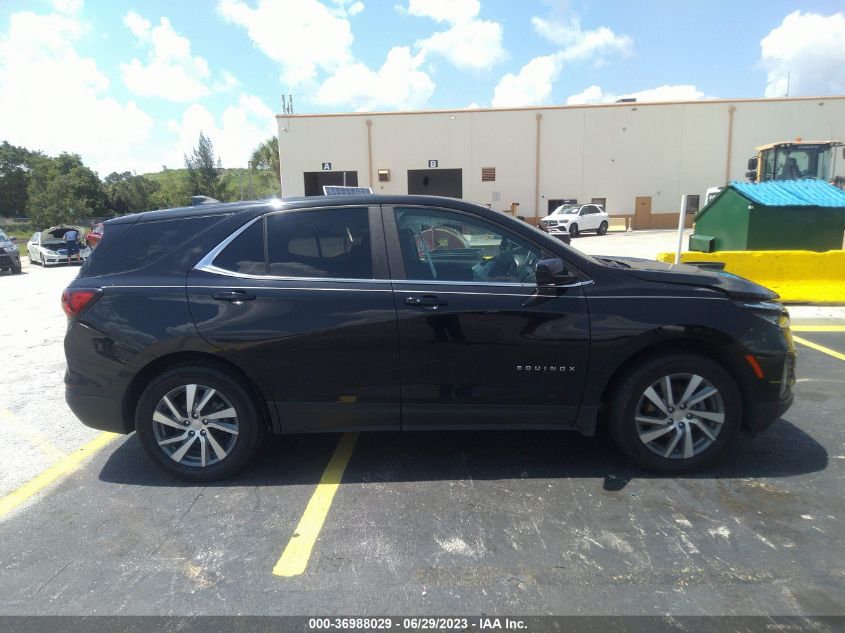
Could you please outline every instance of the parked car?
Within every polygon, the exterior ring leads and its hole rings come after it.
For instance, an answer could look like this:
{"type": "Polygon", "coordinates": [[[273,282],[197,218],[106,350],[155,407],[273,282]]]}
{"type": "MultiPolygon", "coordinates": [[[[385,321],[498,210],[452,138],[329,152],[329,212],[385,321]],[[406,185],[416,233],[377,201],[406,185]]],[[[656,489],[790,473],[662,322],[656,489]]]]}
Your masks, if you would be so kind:
{"type": "Polygon", "coordinates": [[[6,271],[10,271],[14,274],[21,273],[21,266],[19,248],[15,242],[0,229],[0,270],[6,271]]]}
{"type": "Polygon", "coordinates": [[[103,231],[103,223],[101,222],[96,224],[85,234],[85,242],[88,247],[92,250],[97,246],[102,237],[103,231]]]}
{"type": "Polygon", "coordinates": [[[600,205],[592,204],[574,205],[566,204],[558,207],[548,216],[540,220],[539,224],[541,229],[550,233],[561,230],[566,229],[571,237],[575,237],[586,231],[594,231],[599,235],[603,235],[608,231],[609,217],[600,205]]]}
{"type": "Polygon", "coordinates": [[[566,225],[555,221],[557,220],[545,222],[546,218],[539,220],[537,227],[567,244],[571,244],[571,237],[566,225]]]}
{"type": "Polygon", "coordinates": [[[61,297],[69,322],[65,340],[67,401],[79,419],[91,427],[122,433],[135,432],[154,462],[185,479],[204,481],[231,475],[250,461],[266,435],[350,430],[561,429],[592,435],[604,424],[619,447],[638,465],[663,474],[688,472],[712,464],[736,443],[739,431],[762,432],[792,404],[795,360],[787,313],[774,293],[745,279],[719,271],[631,258],[591,257],[574,250],[544,232],[498,212],[458,200],[423,196],[358,195],[222,204],[149,212],[109,220],[102,241],[61,297]]]}
{"type": "MultiPolygon", "coordinates": [[[[40,232],[34,233],[27,245],[28,255],[31,264],[38,263],[46,267],[54,264],[68,263],[68,256],[66,242],[64,236],[66,232],[72,229],[77,231],[82,236],[82,228],[73,226],[63,225],[52,227],[40,232]]],[[[79,255],[83,262],[91,255],[91,249],[85,245],[79,245],[79,255]]]]}

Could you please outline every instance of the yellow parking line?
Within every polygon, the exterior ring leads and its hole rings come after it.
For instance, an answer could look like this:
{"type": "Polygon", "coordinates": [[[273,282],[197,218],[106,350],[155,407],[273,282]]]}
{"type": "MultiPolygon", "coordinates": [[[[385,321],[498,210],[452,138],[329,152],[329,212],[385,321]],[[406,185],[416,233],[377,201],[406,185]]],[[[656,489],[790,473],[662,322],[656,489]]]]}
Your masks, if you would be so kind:
{"type": "Polygon", "coordinates": [[[37,476],[0,500],[0,519],[33,496],[60,478],[71,473],[77,469],[83,461],[97,452],[117,437],[119,435],[105,432],[99,434],[91,441],[79,449],[62,458],[37,476]]]}
{"type": "Polygon", "coordinates": [[[794,332],[827,332],[831,333],[838,332],[845,332],[845,326],[833,325],[793,325],[789,328],[794,332]]]}
{"type": "Polygon", "coordinates": [[[359,433],[345,433],[338,444],[307,507],[283,553],[273,569],[273,575],[289,577],[302,574],[306,569],[313,547],[320,532],[357,440],[359,433]]]}
{"type": "Polygon", "coordinates": [[[845,355],[832,349],[793,335],[793,340],[798,343],[829,355],[840,360],[845,361],[845,355]]]}

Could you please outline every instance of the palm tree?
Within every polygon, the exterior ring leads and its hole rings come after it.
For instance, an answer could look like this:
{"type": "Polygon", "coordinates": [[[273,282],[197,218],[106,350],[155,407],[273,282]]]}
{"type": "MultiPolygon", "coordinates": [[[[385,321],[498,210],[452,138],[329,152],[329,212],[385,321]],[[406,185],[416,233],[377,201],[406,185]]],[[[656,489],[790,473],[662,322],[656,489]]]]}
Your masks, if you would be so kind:
{"type": "Polygon", "coordinates": [[[280,182],[280,160],[278,138],[277,136],[273,136],[260,144],[253,152],[251,158],[251,164],[257,169],[267,170],[271,171],[276,180],[280,182]]]}

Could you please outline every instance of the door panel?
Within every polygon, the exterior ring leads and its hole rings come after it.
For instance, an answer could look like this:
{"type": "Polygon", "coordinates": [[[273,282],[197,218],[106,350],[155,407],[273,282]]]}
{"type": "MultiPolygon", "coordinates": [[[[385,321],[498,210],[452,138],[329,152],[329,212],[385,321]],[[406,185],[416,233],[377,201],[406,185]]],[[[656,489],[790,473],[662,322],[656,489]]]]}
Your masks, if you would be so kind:
{"type": "MultiPolygon", "coordinates": [[[[481,266],[496,267],[502,245],[518,244],[520,250],[525,243],[497,225],[484,221],[490,228],[487,239],[479,228],[479,218],[451,212],[426,221],[424,208],[416,216],[404,215],[408,209],[397,208],[398,223],[393,209],[385,208],[385,222],[389,243],[405,245],[405,253],[389,251],[398,320],[401,365],[403,429],[441,427],[571,427],[576,417],[587,370],[589,347],[589,320],[582,288],[538,289],[532,280],[479,281],[442,265],[453,249],[435,249],[427,253],[426,231],[446,230],[462,233],[471,248],[462,251],[480,251],[481,266]]],[[[480,269],[469,267],[477,278],[480,269]]]]}
{"type": "Polygon", "coordinates": [[[635,202],[634,229],[648,229],[651,225],[651,209],[652,197],[637,197],[635,202]]]}
{"type": "MultiPolygon", "coordinates": [[[[201,336],[221,350],[220,354],[246,370],[259,386],[265,398],[277,407],[283,432],[306,432],[348,429],[398,429],[400,425],[397,328],[392,294],[385,270],[376,265],[371,279],[332,278],[335,263],[321,260],[321,255],[343,257],[349,255],[356,260],[355,270],[360,271],[359,237],[346,251],[333,234],[305,233],[299,227],[282,233],[290,237],[280,244],[272,229],[267,233],[268,253],[275,250],[289,261],[276,264],[290,272],[298,266],[312,270],[323,270],[326,277],[297,278],[224,271],[212,263],[188,274],[188,295],[194,319],[201,336]]],[[[384,240],[377,209],[369,212],[370,243],[383,251],[384,240]]],[[[255,263],[244,256],[230,257],[225,248],[214,262],[240,262],[246,270],[255,271],[255,263]]],[[[327,210],[311,210],[297,213],[326,214],[327,210]]],[[[330,221],[332,227],[342,226],[342,222],[330,221]]],[[[383,252],[375,261],[384,260],[383,252]]]]}

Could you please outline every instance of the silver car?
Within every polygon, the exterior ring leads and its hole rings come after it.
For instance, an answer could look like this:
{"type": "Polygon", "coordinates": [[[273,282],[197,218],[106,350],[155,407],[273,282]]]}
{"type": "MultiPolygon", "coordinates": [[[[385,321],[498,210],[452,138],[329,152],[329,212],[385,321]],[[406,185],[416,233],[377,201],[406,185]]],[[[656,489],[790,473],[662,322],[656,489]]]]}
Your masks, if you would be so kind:
{"type": "MultiPolygon", "coordinates": [[[[66,242],[64,236],[68,230],[76,230],[81,240],[82,228],[64,225],[50,228],[33,234],[27,246],[29,260],[31,264],[39,263],[46,267],[54,264],[68,263],[68,255],[66,242]]],[[[91,254],[90,248],[86,244],[78,243],[77,245],[81,261],[85,261],[91,254]]]]}

